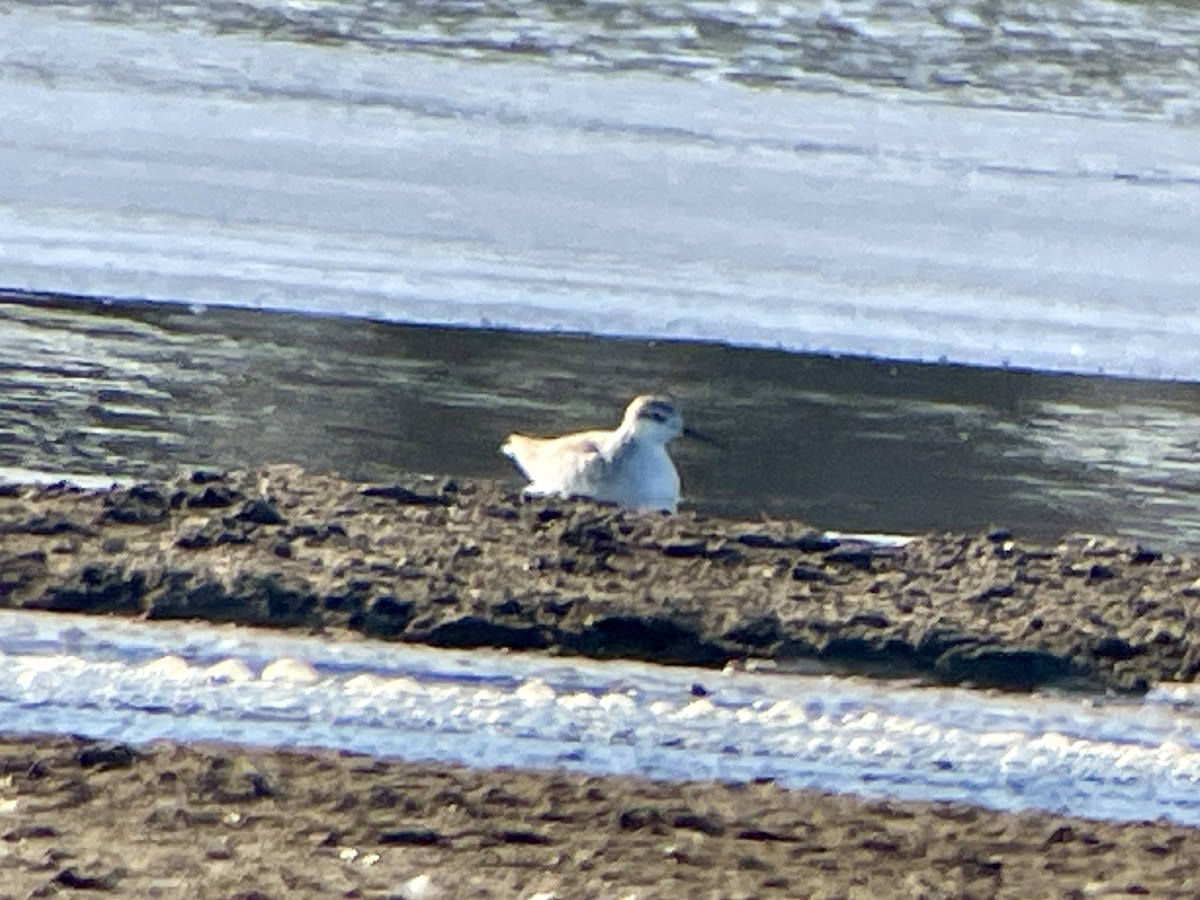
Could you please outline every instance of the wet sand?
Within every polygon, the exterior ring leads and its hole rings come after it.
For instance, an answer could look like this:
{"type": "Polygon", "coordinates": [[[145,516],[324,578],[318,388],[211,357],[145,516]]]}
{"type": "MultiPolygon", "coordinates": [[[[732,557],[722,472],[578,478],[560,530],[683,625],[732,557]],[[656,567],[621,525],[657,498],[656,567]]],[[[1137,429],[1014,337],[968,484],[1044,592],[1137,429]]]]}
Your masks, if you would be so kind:
{"type": "Polygon", "coordinates": [[[1118,826],[1045,814],[997,814],[962,805],[882,802],[783,790],[774,785],[666,784],[635,779],[426,767],[334,753],[280,752],[161,744],[139,748],[67,738],[0,741],[0,897],[172,897],[211,898],[332,897],[386,898],[681,898],[1074,897],[1125,895],[1191,897],[1200,892],[1200,830],[1153,824],[1118,826]]]}
{"type": "Polygon", "coordinates": [[[1079,538],[1044,547],[998,529],[984,535],[926,535],[897,550],[831,540],[798,522],[633,513],[580,501],[522,499],[514,487],[413,477],[400,484],[364,485],[284,466],[243,474],[189,473],[172,482],[92,492],[68,486],[0,488],[0,603],[17,608],[208,620],[333,633],[353,631],[380,638],[454,647],[484,646],[720,667],[756,659],[787,668],[816,663],[838,670],[1021,690],[1047,686],[1139,692],[1160,680],[1192,681],[1200,669],[1200,558],[1168,555],[1102,538],[1079,538]]]}

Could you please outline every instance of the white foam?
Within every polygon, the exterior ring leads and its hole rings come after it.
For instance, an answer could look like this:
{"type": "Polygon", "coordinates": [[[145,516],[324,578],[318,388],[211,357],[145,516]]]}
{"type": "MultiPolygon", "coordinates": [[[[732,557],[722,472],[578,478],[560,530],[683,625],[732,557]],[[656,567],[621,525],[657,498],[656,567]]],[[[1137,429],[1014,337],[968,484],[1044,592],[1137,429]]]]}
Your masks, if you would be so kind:
{"type": "Polygon", "coordinates": [[[298,684],[312,684],[317,682],[320,677],[315,669],[309,664],[303,661],[287,658],[283,658],[271,662],[263,670],[260,677],[264,681],[277,681],[298,684]]]}
{"type": "Polygon", "coordinates": [[[0,483],[28,484],[45,486],[62,482],[89,490],[102,490],[128,483],[128,479],[68,472],[51,472],[11,466],[1,466],[0,471],[0,483]]]}
{"type": "Polygon", "coordinates": [[[522,684],[517,690],[515,696],[523,702],[531,705],[540,706],[554,701],[556,697],[555,691],[539,679],[532,679],[522,684]]]}
{"type": "Polygon", "coordinates": [[[784,785],[909,798],[962,799],[1004,809],[1032,807],[1116,819],[1165,818],[1200,826],[1200,710],[1176,702],[1176,687],[1166,687],[1141,704],[988,694],[958,689],[915,688],[850,679],[736,672],[714,682],[711,672],[636,663],[604,663],[475,651],[465,654],[365,641],[345,644],[258,632],[0,611],[0,713],[10,731],[66,731],[122,740],[219,740],[276,746],[315,745],[388,756],[489,766],[554,767],[665,778],[776,779],[784,785]],[[691,688],[703,679],[712,693],[695,698],[691,688]],[[255,678],[256,671],[280,673],[278,678],[255,678]]]}
{"type": "Polygon", "coordinates": [[[151,661],[144,666],[142,670],[148,676],[155,678],[178,680],[188,677],[192,670],[185,660],[177,656],[169,655],[151,661]]]}
{"type": "Polygon", "coordinates": [[[255,680],[255,674],[248,664],[239,659],[226,659],[207,668],[204,675],[207,680],[216,683],[235,683],[255,680]]]}

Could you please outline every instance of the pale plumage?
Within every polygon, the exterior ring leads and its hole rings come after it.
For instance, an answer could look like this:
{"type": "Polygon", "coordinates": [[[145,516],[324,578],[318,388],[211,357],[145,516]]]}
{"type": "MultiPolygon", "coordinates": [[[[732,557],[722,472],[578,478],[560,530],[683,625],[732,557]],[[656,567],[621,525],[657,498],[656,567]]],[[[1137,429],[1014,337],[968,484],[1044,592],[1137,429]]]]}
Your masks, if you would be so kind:
{"type": "Polygon", "coordinates": [[[636,509],[676,511],[679,501],[680,483],[678,474],[666,448],[667,443],[684,433],[682,418],[672,401],[664,396],[643,395],[627,406],[622,423],[613,431],[599,430],[580,432],[552,438],[539,438],[516,434],[509,435],[501,449],[530,480],[526,493],[534,494],[579,495],[636,509]]]}

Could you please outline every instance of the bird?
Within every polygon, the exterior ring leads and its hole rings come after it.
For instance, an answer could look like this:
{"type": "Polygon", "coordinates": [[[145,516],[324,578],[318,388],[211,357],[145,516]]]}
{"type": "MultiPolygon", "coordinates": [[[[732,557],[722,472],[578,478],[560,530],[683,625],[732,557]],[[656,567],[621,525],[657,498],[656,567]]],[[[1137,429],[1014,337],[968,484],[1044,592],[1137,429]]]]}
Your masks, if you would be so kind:
{"type": "Polygon", "coordinates": [[[680,478],[666,447],[669,442],[684,434],[711,442],[702,435],[684,428],[682,417],[674,401],[665,395],[640,395],[628,404],[620,425],[615,430],[592,430],[545,438],[514,433],[508,436],[500,449],[530,481],[524,492],[530,495],[580,496],[637,510],[677,512],[680,495],[680,478]]]}

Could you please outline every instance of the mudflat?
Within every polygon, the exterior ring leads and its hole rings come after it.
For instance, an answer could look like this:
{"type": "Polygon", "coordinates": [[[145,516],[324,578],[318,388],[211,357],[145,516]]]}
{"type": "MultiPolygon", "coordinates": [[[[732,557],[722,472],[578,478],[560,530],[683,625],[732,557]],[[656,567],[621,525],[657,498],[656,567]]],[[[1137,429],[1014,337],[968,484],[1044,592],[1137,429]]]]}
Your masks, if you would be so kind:
{"type": "MultiPolygon", "coordinates": [[[[637,514],[582,501],[522,499],[513,487],[412,476],[401,483],[368,485],[278,465],[253,473],[190,472],[174,480],[93,491],[70,486],[0,486],[0,603],[15,608],[214,621],[460,647],[480,646],[705,665],[822,665],[849,671],[1023,690],[1052,685],[1136,692],[1161,679],[1193,680],[1200,667],[1200,560],[1084,536],[1041,547],[999,528],[982,535],[926,535],[892,548],[831,538],[801,523],[637,514]]],[[[393,897],[397,898],[972,897],[1200,896],[1200,830],[1159,823],[1112,824],[1046,813],[999,813],[959,804],[903,803],[785,790],[774,784],[664,783],[638,779],[420,765],[335,753],[158,744],[137,748],[74,737],[0,737],[0,897],[393,897]]]]}
{"type": "Polygon", "coordinates": [[[272,751],[159,744],[141,747],[59,737],[0,740],[0,897],[282,898],[286,897],[427,898],[825,898],[1005,898],[1123,896],[1195,897],[1200,891],[1200,830],[1151,823],[1121,826],[1039,813],[1002,815],[959,804],[897,803],[783,790],[774,785],[667,784],[639,779],[422,766],[329,752],[272,751]]]}
{"type": "Polygon", "coordinates": [[[811,662],[849,671],[1021,690],[1049,686],[1140,692],[1159,680],[1192,681],[1200,669],[1200,558],[1170,555],[1093,536],[1043,546],[998,528],[984,535],[923,535],[896,549],[835,540],[797,522],[733,520],[693,515],[636,514],[583,501],[522,499],[513,487],[415,476],[397,484],[364,485],[287,466],[246,473],[191,472],[172,482],[88,491],[66,485],[0,487],[0,603],[11,607],[217,621],[313,631],[353,630],[378,638],[452,647],[485,646],[710,666],[760,659],[785,668],[811,662]]]}

